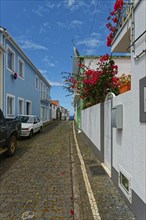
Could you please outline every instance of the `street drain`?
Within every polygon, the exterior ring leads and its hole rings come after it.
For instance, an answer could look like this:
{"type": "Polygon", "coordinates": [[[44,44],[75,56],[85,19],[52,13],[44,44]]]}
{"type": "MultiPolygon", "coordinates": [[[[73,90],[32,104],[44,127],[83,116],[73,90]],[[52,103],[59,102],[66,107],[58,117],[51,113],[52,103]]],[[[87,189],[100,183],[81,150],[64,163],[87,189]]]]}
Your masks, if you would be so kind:
{"type": "Polygon", "coordinates": [[[106,173],[102,166],[98,165],[94,166],[89,166],[89,169],[92,176],[97,176],[100,175],[98,176],[102,175],[106,175],[106,173]]]}

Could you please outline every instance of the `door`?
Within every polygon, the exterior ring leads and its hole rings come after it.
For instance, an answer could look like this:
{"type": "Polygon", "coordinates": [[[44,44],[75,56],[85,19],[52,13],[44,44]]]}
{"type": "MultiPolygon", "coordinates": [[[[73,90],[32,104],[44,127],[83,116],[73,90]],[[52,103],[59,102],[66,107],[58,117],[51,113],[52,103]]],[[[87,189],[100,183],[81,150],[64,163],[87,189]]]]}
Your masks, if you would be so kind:
{"type": "Polygon", "coordinates": [[[111,129],[111,105],[112,107],[111,102],[112,102],[111,99],[104,101],[104,162],[111,171],[111,147],[112,149],[111,142],[111,137],[112,139],[111,134],[112,134],[111,129]]]}
{"type": "Polygon", "coordinates": [[[26,101],[26,115],[31,115],[31,108],[32,110],[31,106],[31,102],[30,101],[26,101]]]}

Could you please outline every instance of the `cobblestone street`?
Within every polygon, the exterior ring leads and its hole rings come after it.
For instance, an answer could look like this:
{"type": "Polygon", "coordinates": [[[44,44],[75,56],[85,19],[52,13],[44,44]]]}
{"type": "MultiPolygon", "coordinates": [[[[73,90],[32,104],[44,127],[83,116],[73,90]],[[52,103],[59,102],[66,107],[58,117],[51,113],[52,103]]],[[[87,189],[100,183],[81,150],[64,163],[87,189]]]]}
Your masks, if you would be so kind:
{"type": "MultiPolygon", "coordinates": [[[[80,162],[76,150],[71,121],[67,122],[55,122],[46,126],[40,134],[35,135],[30,139],[23,139],[18,141],[18,148],[16,153],[14,156],[9,158],[4,155],[0,155],[0,220],[35,219],[41,220],[45,219],[50,220],[95,220],[88,197],[80,166],[80,162]]],[[[102,220],[131,220],[135,219],[131,212],[120,195],[117,189],[113,185],[111,180],[106,173],[102,175],[95,175],[91,171],[90,167],[100,165],[87,140],[83,133],[79,133],[77,137],[82,156],[84,160],[89,179],[100,214],[102,220]]]]}

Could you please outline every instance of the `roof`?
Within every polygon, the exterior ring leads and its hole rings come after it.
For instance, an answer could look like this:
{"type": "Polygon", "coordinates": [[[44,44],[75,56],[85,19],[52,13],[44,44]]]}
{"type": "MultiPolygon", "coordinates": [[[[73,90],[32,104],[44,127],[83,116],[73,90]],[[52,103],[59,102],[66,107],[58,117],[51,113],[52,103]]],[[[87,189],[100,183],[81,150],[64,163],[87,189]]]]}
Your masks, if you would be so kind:
{"type": "Polygon", "coordinates": [[[60,106],[59,100],[51,100],[51,104],[58,106],[60,106]]]}
{"type": "MultiPolygon", "coordinates": [[[[26,55],[23,51],[18,45],[12,37],[7,30],[7,29],[4,28],[0,26],[0,32],[1,32],[3,33],[5,37],[7,37],[10,42],[12,43],[15,48],[17,48],[17,49],[21,54],[22,56],[29,64],[35,71],[39,77],[40,77],[43,82],[45,82],[45,84],[49,87],[51,87],[50,83],[47,81],[41,73],[35,66],[31,61],[26,55]]],[[[2,47],[4,45],[1,45],[1,49],[2,47]]]]}

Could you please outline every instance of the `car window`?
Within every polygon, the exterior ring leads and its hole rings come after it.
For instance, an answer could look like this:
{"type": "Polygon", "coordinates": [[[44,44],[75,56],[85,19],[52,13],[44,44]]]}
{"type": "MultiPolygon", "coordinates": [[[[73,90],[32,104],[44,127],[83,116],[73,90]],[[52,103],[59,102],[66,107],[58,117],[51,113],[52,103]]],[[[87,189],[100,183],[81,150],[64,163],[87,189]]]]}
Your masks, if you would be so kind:
{"type": "Polygon", "coordinates": [[[37,121],[40,122],[40,120],[41,119],[37,118],[37,121]]]}
{"type": "Polygon", "coordinates": [[[37,118],[34,118],[34,123],[37,123],[37,118]]]}
{"type": "Polygon", "coordinates": [[[15,118],[17,119],[21,119],[19,120],[23,123],[33,123],[34,119],[33,121],[33,117],[25,116],[19,116],[17,117],[15,118]]]}

